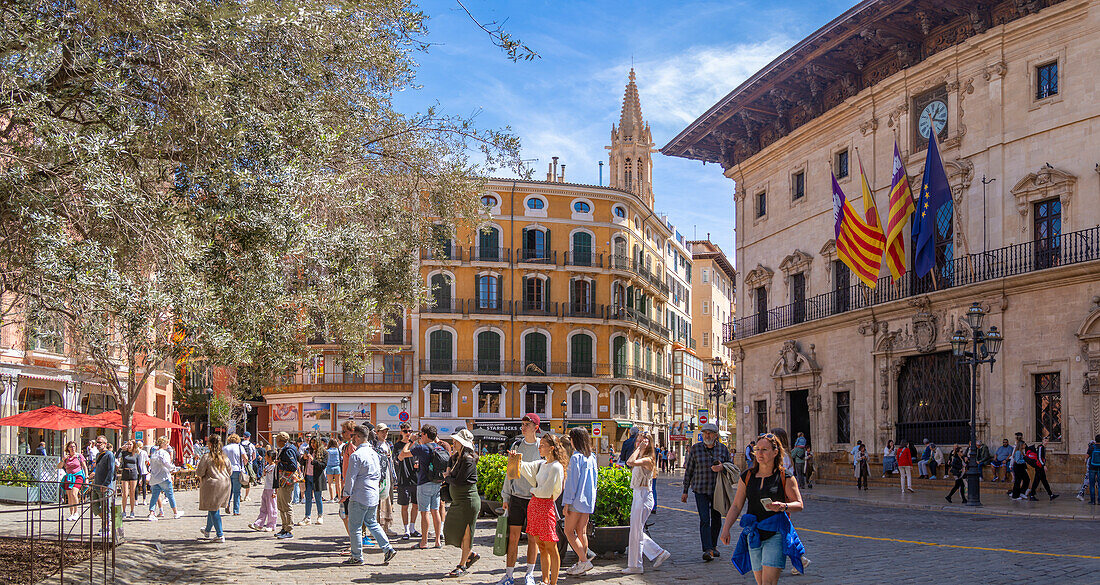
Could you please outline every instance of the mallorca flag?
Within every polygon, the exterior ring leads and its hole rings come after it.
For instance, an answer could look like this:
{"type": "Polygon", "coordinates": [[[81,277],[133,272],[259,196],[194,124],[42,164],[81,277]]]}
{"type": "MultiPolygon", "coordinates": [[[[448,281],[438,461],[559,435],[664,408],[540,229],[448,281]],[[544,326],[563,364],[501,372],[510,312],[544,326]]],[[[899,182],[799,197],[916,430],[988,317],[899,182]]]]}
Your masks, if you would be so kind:
{"type": "Polygon", "coordinates": [[[913,201],[906,170],[901,158],[900,151],[895,140],[890,198],[889,203],[888,225],[886,243],[886,262],[895,281],[899,280],[906,272],[903,230],[914,210],[913,201]]]}
{"type": "Polygon", "coordinates": [[[832,178],[834,217],[834,227],[838,257],[869,288],[875,288],[880,270],[885,239],[880,228],[868,226],[848,201],[837,182],[835,174],[831,174],[832,178]]]}

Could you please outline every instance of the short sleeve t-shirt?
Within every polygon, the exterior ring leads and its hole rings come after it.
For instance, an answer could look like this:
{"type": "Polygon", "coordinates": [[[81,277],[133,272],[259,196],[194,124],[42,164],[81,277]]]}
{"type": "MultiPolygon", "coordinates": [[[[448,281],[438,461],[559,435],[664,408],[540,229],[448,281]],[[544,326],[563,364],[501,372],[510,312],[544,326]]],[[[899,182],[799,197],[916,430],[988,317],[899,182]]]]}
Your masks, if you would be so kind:
{"type": "Polygon", "coordinates": [[[231,443],[223,447],[223,452],[229,460],[231,472],[239,472],[243,471],[242,462],[242,456],[246,456],[239,443],[231,443]]]}
{"type": "Polygon", "coordinates": [[[421,444],[417,444],[409,450],[418,465],[417,474],[417,485],[430,483],[428,476],[428,469],[431,457],[431,451],[428,446],[421,444]]]}

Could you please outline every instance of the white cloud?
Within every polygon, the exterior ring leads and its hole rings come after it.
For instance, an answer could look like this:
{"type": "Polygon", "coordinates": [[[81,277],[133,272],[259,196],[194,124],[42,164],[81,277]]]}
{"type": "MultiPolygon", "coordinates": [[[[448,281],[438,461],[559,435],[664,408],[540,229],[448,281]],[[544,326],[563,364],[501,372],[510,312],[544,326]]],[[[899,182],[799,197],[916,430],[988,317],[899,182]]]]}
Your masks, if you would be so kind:
{"type": "MultiPolygon", "coordinates": [[[[760,43],[717,46],[692,47],[679,54],[648,61],[640,61],[635,64],[644,117],[654,125],[684,125],[690,123],[746,79],[791,46],[791,40],[778,37],[760,43]]],[[[622,77],[623,65],[615,69],[614,77],[622,77]]]]}

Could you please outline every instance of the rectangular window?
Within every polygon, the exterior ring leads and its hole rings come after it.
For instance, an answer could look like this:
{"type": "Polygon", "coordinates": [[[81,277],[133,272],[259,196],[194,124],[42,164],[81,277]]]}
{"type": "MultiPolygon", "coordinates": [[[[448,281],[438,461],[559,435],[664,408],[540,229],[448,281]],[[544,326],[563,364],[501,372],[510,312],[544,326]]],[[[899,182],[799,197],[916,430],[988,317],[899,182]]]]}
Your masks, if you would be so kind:
{"type": "Polygon", "coordinates": [[[754,294],[756,305],[756,333],[761,333],[768,330],[768,297],[766,288],[762,286],[756,288],[754,294]]]}
{"type": "Polygon", "coordinates": [[[840,179],[848,177],[849,173],[849,151],[845,149],[835,154],[834,169],[837,178],[840,179]]]}
{"type": "Polygon", "coordinates": [[[767,211],[767,196],[766,191],[762,191],[756,194],[755,200],[756,206],[755,213],[755,217],[759,218],[765,216],[767,211]]]}
{"type": "Polygon", "coordinates": [[[386,383],[404,383],[404,361],[403,356],[397,355],[387,355],[383,357],[383,381],[386,383]]]}
{"type": "Polygon", "coordinates": [[[482,383],[479,385],[478,398],[478,413],[485,415],[492,415],[500,412],[501,391],[501,385],[498,383],[482,383]]]}
{"type": "Polygon", "coordinates": [[[450,382],[432,382],[430,397],[430,413],[434,415],[444,415],[451,414],[452,410],[452,386],[450,382]]]}
{"type": "Polygon", "coordinates": [[[840,259],[833,262],[834,283],[833,300],[833,310],[834,314],[848,311],[850,307],[850,272],[848,267],[840,259]]]}
{"type": "Polygon", "coordinates": [[[791,175],[792,200],[800,200],[805,194],[805,171],[797,171],[791,175]]]}
{"type": "Polygon", "coordinates": [[[703,301],[702,304],[702,310],[703,314],[709,314],[709,302],[707,301],[703,301]]]}
{"type": "Polygon", "coordinates": [[[705,347],[709,346],[709,341],[710,333],[703,335],[702,340],[703,341],[702,345],[705,347]]]}
{"type": "Polygon", "coordinates": [[[838,392],[835,394],[836,400],[836,425],[837,443],[850,443],[850,392],[838,392]]]}
{"type": "Polygon", "coordinates": [[[706,284],[707,282],[708,284],[709,273],[707,269],[702,269],[701,271],[701,275],[702,283],[706,284]]]}
{"type": "Polygon", "coordinates": [[[547,386],[544,384],[528,384],[525,395],[525,408],[524,412],[543,413],[546,411],[547,386]]]}
{"type": "Polygon", "coordinates": [[[802,323],[805,319],[806,284],[804,273],[791,274],[790,280],[792,308],[791,306],[791,315],[793,323],[802,323]]]}
{"type": "Polygon", "coordinates": [[[1062,441],[1062,412],[1060,382],[1060,373],[1054,372],[1034,375],[1036,441],[1047,440],[1058,442],[1062,441]]]}
{"type": "Polygon", "coordinates": [[[1037,88],[1036,99],[1042,99],[1053,96],[1058,94],[1058,63],[1055,61],[1037,67],[1036,73],[1037,83],[1037,88]]]}
{"type": "Polygon", "coordinates": [[[767,400],[757,400],[755,403],[755,409],[757,433],[758,435],[768,433],[768,423],[767,400]]]}

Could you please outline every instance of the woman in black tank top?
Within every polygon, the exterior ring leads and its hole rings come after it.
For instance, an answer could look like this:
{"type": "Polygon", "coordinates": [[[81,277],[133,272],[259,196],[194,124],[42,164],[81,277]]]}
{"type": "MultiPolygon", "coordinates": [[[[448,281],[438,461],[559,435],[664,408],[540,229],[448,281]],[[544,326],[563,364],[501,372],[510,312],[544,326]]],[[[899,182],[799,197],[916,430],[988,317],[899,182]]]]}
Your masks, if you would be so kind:
{"type": "MultiPolygon", "coordinates": [[[[761,436],[753,447],[754,460],[751,467],[741,475],[736,495],[723,524],[720,541],[728,546],[731,542],[731,529],[747,503],[746,513],[755,517],[758,523],[780,514],[803,510],[802,498],[796,481],[786,475],[779,462],[783,461],[784,445],[775,435],[769,433],[761,436]]],[[[758,585],[776,584],[785,564],[783,537],[774,532],[757,528],[758,541],[755,547],[749,538],[749,556],[752,560],[752,570],[758,585]]]]}

